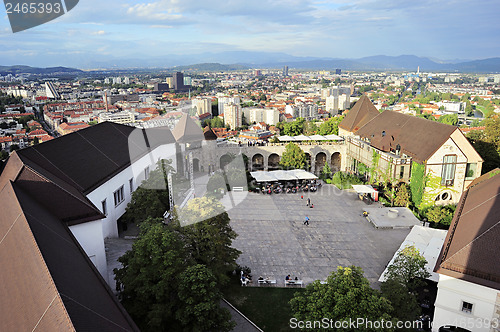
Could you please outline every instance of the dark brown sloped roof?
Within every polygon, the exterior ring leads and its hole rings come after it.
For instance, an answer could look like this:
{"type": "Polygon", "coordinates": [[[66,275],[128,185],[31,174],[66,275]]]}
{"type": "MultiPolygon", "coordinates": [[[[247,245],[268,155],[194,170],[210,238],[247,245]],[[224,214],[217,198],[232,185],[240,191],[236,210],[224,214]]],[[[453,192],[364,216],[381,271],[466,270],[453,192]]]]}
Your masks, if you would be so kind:
{"type": "Polygon", "coordinates": [[[216,140],[217,138],[217,136],[209,126],[206,126],[204,130],[203,129],[204,139],[208,141],[216,140]]]}
{"type": "Polygon", "coordinates": [[[26,149],[22,149],[17,152],[22,162],[47,177],[54,176],[83,193],[88,193],[131,164],[131,161],[143,155],[159,144],[176,143],[168,128],[141,129],[109,122],[104,122],[93,126],[26,149]],[[149,136],[155,137],[148,140],[149,136]]]}
{"type": "Polygon", "coordinates": [[[172,132],[174,137],[178,143],[187,143],[204,140],[204,136],[202,131],[199,125],[194,122],[189,116],[188,114],[184,113],[179,121],[176,125],[172,132]]]}
{"type": "Polygon", "coordinates": [[[498,244],[500,240],[500,170],[496,169],[484,175],[476,183],[463,193],[452,222],[436,265],[435,271],[439,273],[495,289],[500,290],[500,248],[498,244]]]}
{"type": "Polygon", "coordinates": [[[23,210],[16,196],[11,182],[8,182],[0,191],[0,248],[0,260],[2,267],[0,274],[0,304],[1,312],[0,331],[70,331],[74,330],[71,320],[58,293],[56,286],[43,259],[23,210]]]}
{"type": "Polygon", "coordinates": [[[349,111],[345,116],[343,120],[339,123],[339,127],[350,132],[355,132],[369,121],[379,115],[380,113],[375,107],[367,96],[363,95],[349,111]]]}
{"type": "Polygon", "coordinates": [[[442,144],[444,144],[453,132],[459,129],[456,127],[397,112],[386,110],[360,128],[355,134],[363,138],[370,140],[371,145],[383,151],[395,150],[399,143],[402,152],[413,158],[416,162],[424,162],[433,155],[442,144]]]}
{"type": "Polygon", "coordinates": [[[36,198],[27,193],[16,184],[9,181],[0,192],[0,207],[2,211],[0,218],[0,260],[2,264],[2,272],[0,278],[2,317],[0,321],[0,331],[21,331],[30,330],[59,331],[138,331],[137,327],[111,292],[109,288],[74,237],[66,224],[37,202],[36,198]]]}

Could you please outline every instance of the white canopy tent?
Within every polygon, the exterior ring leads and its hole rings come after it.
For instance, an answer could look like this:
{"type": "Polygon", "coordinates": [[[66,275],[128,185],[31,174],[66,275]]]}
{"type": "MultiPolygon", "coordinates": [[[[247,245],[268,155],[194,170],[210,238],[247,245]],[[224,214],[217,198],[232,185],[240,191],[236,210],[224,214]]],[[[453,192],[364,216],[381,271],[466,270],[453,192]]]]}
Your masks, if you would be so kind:
{"type": "Polygon", "coordinates": [[[288,171],[282,170],[277,170],[268,172],[268,173],[273,176],[280,181],[284,181],[297,180],[297,177],[292,174],[288,171]]]}
{"type": "Polygon", "coordinates": [[[319,141],[326,140],[325,136],[319,135],[311,135],[313,136],[309,136],[311,140],[319,141]]]}
{"type": "Polygon", "coordinates": [[[280,142],[292,141],[296,140],[294,139],[296,138],[286,135],[282,136],[279,136],[278,139],[280,142]]]}
{"type": "Polygon", "coordinates": [[[296,169],[298,170],[291,170],[287,172],[289,172],[300,180],[309,180],[315,179],[319,178],[315,175],[311,173],[304,170],[296,169]]]}
{"type": "Polygon", "coordinates": [[[303,170],[278,170],[276,171],[269,171],[271,172],[263,171],[258,171],[250,172],[251,176],[258,182],[270,182],[283,181],[304,180],[308,180],[317,179],[317,176],[311,173],[307,172],[303,170]]]}
{"type": "Polygon", "coordinates": [[[253,178],[258,182],[268,182],[279,181],[272,175],[268,173],[270,172],[260,171],[256,171],[250,173],[253,178]]]}
{"type": "Polygon", "coordinates": [[[339,136],[332,134],[330,135],[323,136],[328,140],[343,140],[343,138],[339,136]]]}
{"type": "Polygon", "coordinates": [[[294,139],[296,141],[309,141],[312,139],[308,136],[302,135],[297,135],[299,136],[295,136],[294,139]]]}
{"type": "Polygon", "coordinates": [[[292,136],[285,135],[283,136],[279,136],[278,139],[280,142],[299,141],[339,141],[343,140],[343,138],[336,135],[330,134],[332,135],[316,135],[308,136],[304,135],[292,136]]]}
{"type": "Polygon", "coordinates": [[[370,185],[352,185],[352,188],[359,194],[372,194],[376,192],[376,190],[370,185]]]}

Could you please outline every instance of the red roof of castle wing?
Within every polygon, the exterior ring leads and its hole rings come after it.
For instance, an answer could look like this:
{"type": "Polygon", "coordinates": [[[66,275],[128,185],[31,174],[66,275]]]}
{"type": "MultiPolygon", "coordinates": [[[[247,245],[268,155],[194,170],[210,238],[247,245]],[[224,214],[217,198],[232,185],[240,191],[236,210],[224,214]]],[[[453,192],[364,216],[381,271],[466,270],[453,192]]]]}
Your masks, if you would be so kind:
{"type": "Polygon", "coordinates": [[[463,194],[460,200],[435,268],[435,272],[495,289],[500,290],[500,248],[498,244],[500,240],[500,170],[498,168],[474,180],[463,194]]]}
{"type": "Polygon", "coordinates": [[[350,132],[355,132],[364,125],[371,120],[380,114],[367,96],[363,95],[350,110],[346,114],[343,120],[339,123],[339,127],[350,132]]]}

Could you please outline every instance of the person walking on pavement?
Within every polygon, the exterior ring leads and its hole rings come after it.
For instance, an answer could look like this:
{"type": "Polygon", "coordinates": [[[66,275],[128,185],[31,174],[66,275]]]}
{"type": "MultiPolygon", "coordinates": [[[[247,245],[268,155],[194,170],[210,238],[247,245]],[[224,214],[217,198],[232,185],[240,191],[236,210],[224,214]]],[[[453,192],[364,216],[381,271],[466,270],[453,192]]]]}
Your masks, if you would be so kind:
{"type": "Polygon", "coordinates": [[[307,205],[305,206],[310,206],[311,202],[310,198],[308,198],[307,201],[307,205]]]}
{"type": "Polygon", "coordinates": [[[309,218],[307,215],[305,218],[304,225],[309,225],[309,218]]]}

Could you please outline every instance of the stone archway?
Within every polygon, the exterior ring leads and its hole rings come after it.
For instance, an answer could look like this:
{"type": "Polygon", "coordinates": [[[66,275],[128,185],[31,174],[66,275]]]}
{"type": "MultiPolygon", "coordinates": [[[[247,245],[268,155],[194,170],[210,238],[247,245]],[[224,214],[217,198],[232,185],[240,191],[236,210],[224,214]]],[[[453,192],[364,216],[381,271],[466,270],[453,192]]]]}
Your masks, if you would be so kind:
{"type": "Polygon", "coordinates": [[[200,172],[200,160],[196,158],[193,158],[193,172],[200,172]]]}
{"type": "Polygon", "coordinates": [[[323,168],[327,162],[327,158],[326,153],[322,152],[320,152],[316,154],[315,161],[315,170],[317,174],[320,173],[323,168]]]}
{"type": "Polygon", "coordinates": [[[224,154],[220,159],[220,168],[223,169],[229,164],[233,161],[234,157],[228,154],[224,154]]]}
{"type": "Polygon", "coordinates": [[[332,154],[331,159],[331,167],[332,173],[334,173],[341,170],[341,154],[338,152],[336,152],[332,154]]]}
{"type": "Polygon", "coordinates": [[[280,156],[276,153],[272,153],[268,158],[268,170],[275,170],[279,169],[280,156]]]}
{"type": "Polygon", "coordinates": [[[258,153],[252,156],[252,170],[264,170],[264,158],[262,154],[258,153]]]}

